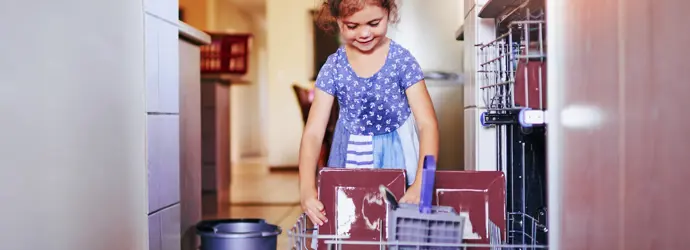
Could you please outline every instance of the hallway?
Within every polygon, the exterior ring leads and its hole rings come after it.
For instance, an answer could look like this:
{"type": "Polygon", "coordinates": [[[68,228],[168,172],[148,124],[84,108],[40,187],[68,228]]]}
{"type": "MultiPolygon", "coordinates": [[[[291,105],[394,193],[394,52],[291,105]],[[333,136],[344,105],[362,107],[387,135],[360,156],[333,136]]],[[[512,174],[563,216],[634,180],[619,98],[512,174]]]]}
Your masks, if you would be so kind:
{"type": "Polygon", "coordinates": [[[228,205],[226,210],[222,211],[217,214],[208,214],[204,215],[204,219],[222,218],[260,218],[264,219],[269,223],[277,225],[283,229],[283,233],[278,237],[278,249],[287,249],[288,240],[287,236],[287,232],[292,226],[301,212],[299,201],[298,176],[298,172],[269,172],[268,167],[258,161],[246,162],[232,165],[231,196],[231,204],[228,205]]]}

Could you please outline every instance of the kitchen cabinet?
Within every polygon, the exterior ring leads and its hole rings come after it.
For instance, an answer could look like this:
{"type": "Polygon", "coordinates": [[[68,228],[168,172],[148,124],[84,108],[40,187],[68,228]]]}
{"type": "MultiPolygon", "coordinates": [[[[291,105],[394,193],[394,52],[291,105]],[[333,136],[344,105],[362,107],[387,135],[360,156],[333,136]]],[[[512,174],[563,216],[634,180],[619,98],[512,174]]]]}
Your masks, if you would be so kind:
{"type": "Polygon", "coordinates": [[[180,137],[180,167],[179,171],[180,209],[180,224],[181,244],[182,250],[197,250],[199,245],[194,227],[202,218],[202,173],[201,92],[200,53],[200,46],[210,42],[210,36],[180,21],[179,26],[179,52],[180,58],[179,62],[180,100],[180,117],[179,121],[180,137]]]}
{"type": "Polygon", "coordinates": [[[229,204],[230,168],[230,106],[229,93],[230,81],[222,80],[215,78],[202,78],[201,91],[202,100],[201,105],[202,163],[202,192],[205,200],[203,210],[203,214],[218,214],[220,206],[225,204],[229,204]]]}
{"type": "Polygon", "coordinates": [[[145,11],[144,18],[144,36],[145,50],[144,55],[146,79],[146,141],[148,185],[149,250],[176,250],[181,248],[180,241],[180,116],[179,102],[180,97],[178,33],[179,33],[175,12],[177,2],[164,0],[146,0],[144,4],[145,11]]]}
{"type": "Polygon", "coordinates": [[[149,250],[181,250],[180,240],[181,236],[180,231],[180,205],[178,204],[173,206],[165,208],[155,213],[150,215],[148,220],[149,224],[149,250]]]}

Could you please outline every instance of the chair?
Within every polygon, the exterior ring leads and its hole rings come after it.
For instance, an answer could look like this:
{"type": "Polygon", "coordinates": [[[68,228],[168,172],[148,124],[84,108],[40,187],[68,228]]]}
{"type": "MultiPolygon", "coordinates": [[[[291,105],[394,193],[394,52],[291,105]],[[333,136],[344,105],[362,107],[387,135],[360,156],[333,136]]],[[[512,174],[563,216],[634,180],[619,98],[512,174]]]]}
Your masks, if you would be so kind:
{"type": "Polygon", "coordinates": [[[293,89],[297,98],[298,103],[300,107],[304,124],[306,124],[308,118],[308,114],[312,103],[309,99],[310,90],[306,88],[301,87],[296,84],[293,84],[293,89]]]}
{"type": "MultiPolygon", "coordinates": [[[[337,124],[339,106],[337,101],[334,101],[331,111],[331,113],[327,127],[324,137],[320,155],[317,165],[318,169],[326,166],[330,151],[330,149],[333,138],[336,122],[337,124]]],[[[306,125],[310,108],[311,108],[312,102],[309,98],[311,90],[300,86],[294,83],[292,86],[298,101],[301,111],[304,124],[306,125]]]]}

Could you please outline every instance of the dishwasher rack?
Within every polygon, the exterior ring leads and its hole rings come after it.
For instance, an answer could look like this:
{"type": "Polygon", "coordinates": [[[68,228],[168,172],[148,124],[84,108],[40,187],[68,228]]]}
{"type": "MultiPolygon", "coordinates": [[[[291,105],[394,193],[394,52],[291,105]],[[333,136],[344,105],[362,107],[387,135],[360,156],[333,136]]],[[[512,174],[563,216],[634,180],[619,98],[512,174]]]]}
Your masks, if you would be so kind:
{"type": "Polygon", "coordinates": [[[488,249],[493,250],[539,249],[547,249],[547,247],[534,242],[530,244],[509,244],[501,242],[500,229],[494,225],[490,231],[490,235],[491,240],[490,244],[456,243],[431,243],[409,242],[383,240],[382,234],[379,241],[350,240],[348,235],[324,235],[318,234],[318,230],[310,222],[306,214],[302,214],[292,228],[287,232],[290,250],[306,250],[317,249],[317,242],[321,242],[326,246],[326,250],[361,249],[381,249],[430,250],[488,249]]]}
{"type": "Polygon", "coordinates": [[[476,45],[478,63],[477,78],[477,85],[481,92],[486,111],[480,117],[481,125],[495,128],[496,134],[497,169],[506,173],[507,215],[507,243],[518,245],[548,245],[548,213],[546,197],[546,137],[547,133],[546,70],[545,14],[543,9],[531,10],[527,1],[497,20],[496,31],[501,33],[492,41],[476,45]]]}

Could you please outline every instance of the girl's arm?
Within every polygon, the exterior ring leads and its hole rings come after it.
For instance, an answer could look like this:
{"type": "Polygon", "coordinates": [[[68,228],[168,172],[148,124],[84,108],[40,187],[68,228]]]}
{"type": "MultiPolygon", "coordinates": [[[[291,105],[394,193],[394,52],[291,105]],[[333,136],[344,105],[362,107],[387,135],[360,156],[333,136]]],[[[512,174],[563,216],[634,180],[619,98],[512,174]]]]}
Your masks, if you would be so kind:
{"type": "Polygon", "coordinates": [[[316,184],[316,169],[319,155],[334,99],[335,98],[331,95],[319,89],[315,91],[314,101],[311,106],[304,132],[302,137],[299,156],[300,196],[303,211],[309,216],[312,222],[318,225],[322,225],[327,221],[324,210],[324,206],[318,199],[316,184]]]}
{"type": "Polygon", "coordinates": [[[334,97],[317,88],[309,113],[307,122],[302,136],[299,155],[299,164],[300,186],[300,191],[308,191],[315,190],[315,176],[318,159],[322,145],[324,136],[331,112],[332,105],[334,101],[334,97]]]}
{"type": "Polygon", "coordinates": [[[437,118],[433,105],[424,80],[422,80],[417,83],[409,87],[406,91],[407,98],[418,128],[420,143],[419,155],[419,160],[416,177],[413,183],[405,194],[401,199],[401,202],[412,203],[419,203],[421,187],[421,182],[424,156],[431,155],[437,158],[438,154],[439,140],[439,134],[437,118]]]}

